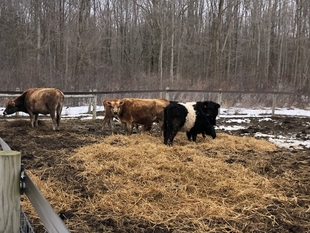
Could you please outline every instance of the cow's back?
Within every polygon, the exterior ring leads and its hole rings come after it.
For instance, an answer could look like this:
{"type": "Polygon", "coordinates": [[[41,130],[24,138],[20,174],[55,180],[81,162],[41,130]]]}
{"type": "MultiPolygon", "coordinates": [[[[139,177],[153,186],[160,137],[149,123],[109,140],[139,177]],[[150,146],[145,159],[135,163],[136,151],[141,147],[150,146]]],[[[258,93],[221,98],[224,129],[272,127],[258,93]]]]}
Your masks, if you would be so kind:
{"type": "Polygon", "coordinates": [[[128,121],[133,123],[142,124],[149,124],[155,121],[156,117],[156,103],[154,100],[150,99],[127,98],[126,98],[122,99],[123,103],[120,110],[119,115],[119,117],[121,121],[128,121]]]}
{"type": "Polygon", "coordinates": [[[61,107],[62,107],[64,99],[64,94],[59,90],[55,88],[33,88],[26,90],[26,91],[24,103],[27,109],[32,112],[34,113],[49,114],[51,110],[55,111],[57,107],[57,106],[61,105],[61,107]]]}

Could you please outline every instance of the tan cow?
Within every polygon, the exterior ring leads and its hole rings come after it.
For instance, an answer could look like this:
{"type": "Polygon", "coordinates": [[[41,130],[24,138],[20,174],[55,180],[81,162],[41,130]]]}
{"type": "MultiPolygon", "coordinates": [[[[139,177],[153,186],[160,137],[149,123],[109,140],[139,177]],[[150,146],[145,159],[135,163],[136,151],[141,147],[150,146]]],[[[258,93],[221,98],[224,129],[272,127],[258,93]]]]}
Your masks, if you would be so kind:
{"type": "Polygon", "coordinates": [[[114,134],[114,129],[113,118],[115,117],[113,111],[112,112],[113,107],[119,99],[108,99],[103,101],[104,109],[105,112],[103,122],[102,131],[104,131],[106,123],[108,123],[109,126],[111,130],[111,133],[114,134]]]}
{"type": "Polygon", "coordinates": [[[115,102],[115,104],[112,108],[113,114],[118,117],[118,118],[126,127],[126,132],[129,136],[132,132],[132,124],[139,124],[143,126],[143,131],[148,131],[152,129],[153,122],[158,122],[160,126],[162,126],[164,109],[169,103],[169,101],[162,99],[148,99],[128,98],[124,98],[126,99],[121,99],[115,102]]]}
{"type": "Polygon", "coordinates": [[[157,98],[153,100],[156,102],[156,110],[157,116],[156,123],[157,121],[160,127],[161,130],[163,128],[164,118],[164,110],[166,106],[171,102],[163,98],[157,98]]]}
{"type": "Polygon", "coordinates": [[[24,91],[20,96],[13,100],[9,100],[6,105],[6,108],[3,113],[4,116],[20,111],[27,113],[30,115],[31,124],[33,128],[38,125],[38,114],[50,114],[51,118],[53,122],[53,130],[59,130],[59,126],[61,117],[62,107],[63,109],[64,94],[59,90],[55,88],[31,88],[24,91]]]}

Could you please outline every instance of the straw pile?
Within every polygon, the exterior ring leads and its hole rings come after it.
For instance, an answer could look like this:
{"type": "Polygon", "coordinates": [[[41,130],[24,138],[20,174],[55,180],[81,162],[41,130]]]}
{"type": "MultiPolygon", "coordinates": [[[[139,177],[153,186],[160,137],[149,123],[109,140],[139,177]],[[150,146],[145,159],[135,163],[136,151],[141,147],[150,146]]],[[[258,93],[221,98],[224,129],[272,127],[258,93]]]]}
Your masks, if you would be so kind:
{"type": "MultiPolygon", "coordinates": [[[[219,133],[214,141],[209,138],[203,139],[199,137],[197,143],[188,142],[185,135],[178,134],[172,147],[165,146],[161,137],[156,137],[146,134],[136,134],[129,137],[122,135],[108,136],[102,142],[82,147],[70,155],[60,153],[59,164],[55,167],[40,172],[32,171],[28,173],[54,208],[56,212],[60,213],[71,232],[265,232],[267,228],[274,227],[276,233],[279,224],[274,215],[275,203],[290,202],[285,194],[277,188],[277,180],[263,175],[261,170],[265,167],[264,161],[257,160],[246,163],[242,158],[243,153],[253,153],[259,158],[260,154],[272,153],[278,149],[269,142],[248,137],[240,137],[219,133]]],[[[28,202],[24,200],[23,205],[32,218],[38,218],[28,202]]]]}

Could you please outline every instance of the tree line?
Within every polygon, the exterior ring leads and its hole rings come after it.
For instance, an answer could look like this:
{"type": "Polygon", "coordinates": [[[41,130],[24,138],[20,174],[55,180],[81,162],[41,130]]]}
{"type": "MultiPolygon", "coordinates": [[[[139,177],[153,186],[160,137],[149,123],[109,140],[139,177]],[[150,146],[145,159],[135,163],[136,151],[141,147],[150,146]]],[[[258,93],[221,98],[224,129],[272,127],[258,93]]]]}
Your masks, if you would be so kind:
{"type": "Polygon", "coordinates": [[[306,92],[310,90],[309,79],[310,59],[310,1],[304,0],[167,0],[1,0],[0,5],[0,82],[2,90],[25,89],[29,87],[53,86],[65,91],[86,91],[93,90],[104,91],[129,89],[134,90],[174,88],[201,89],[284,91],[306,92]]]}

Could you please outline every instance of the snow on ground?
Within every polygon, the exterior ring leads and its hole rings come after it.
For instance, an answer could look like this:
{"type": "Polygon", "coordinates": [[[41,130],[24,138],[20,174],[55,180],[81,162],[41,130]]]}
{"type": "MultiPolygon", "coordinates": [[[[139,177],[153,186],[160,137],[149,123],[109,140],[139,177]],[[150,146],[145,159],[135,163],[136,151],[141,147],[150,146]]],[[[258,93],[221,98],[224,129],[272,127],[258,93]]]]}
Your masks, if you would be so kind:
{"type": "MultiPolygon", "coordinates": [[[[237,124],[250,122],[251,121],[246,117],[261,117],[260,121],[272,121],[271,117],[272,115],[272,108],[258,109],[234,108],[227,109],[222,107],[219,115],[220,118],[225,118],[230,119],[225,122],[233,122],[237,125],[231,126],[227,126],[221,127],[221,129],[228,130],[232,131],[233,130],[245,129],[245,127],[237,124]],[[237,117],[239,119],[233,119],[237,117]],[[239,118],[242,117],[242,119],[239,118]]],[[[261,138],[268,138],[269,141],[275,144],[280,147],[288,148],[293,149],[302,149],[302,145],[303,146],[310,149],[310,140],[304,141],[296,139],[295,135],[285,135],[277,136],[269,134],[256,133],[254,137],[261,138]]],[[[288,108],[278,108],[274,110],[276,115],[287,116],[306,117],[310,117],[310,110],[296,109],[292,108],[286,109],[288,108]]]]}
{"type": "Polygon", "coordinates": [[[291,149],[302,149],[303,146],[307,148],[310,148],[310,141],[304,141],[296,139],[296,135],[288,136],[277,136],[259,133],[257,133],[256,132],[255,137],[260,138],[268,138],[268,142],[269,141],[280,147],[291,149]]]}
{"type": "MultiPolygon", "coordinates": [[[[243,116],[252,117],[260,117],[265,116],[267,117],[272,115],[272,109],[270,108],[258,109],[238,108],[221,108],[220,116],[223,117],[228,117],[230,118],[243,116]]],[[[276,108],[275,110],[275,114],[277,115],[298,116],[306,116],[310,117],[310,110],[297,109],[293,108],[288,108],[290,109],[284,108],[276,108]]]]}
{"type": "MultiPolygon", "coordinates": [[[[89,106],[80,106],[78,107],[63,107],[62,113],[62,117],[65,118],[75,118],[79,117],[84,120],[88,119],[92,119],[92,114],[87,112],[89,111],[89,106]]],[[[96,111],[103,111],[104,109],[104,107],[102,106],[97,106],[96,109],[96,111]]],[[[96,116],[97,119],[103,119],[103,116],[96,116]]]]}

